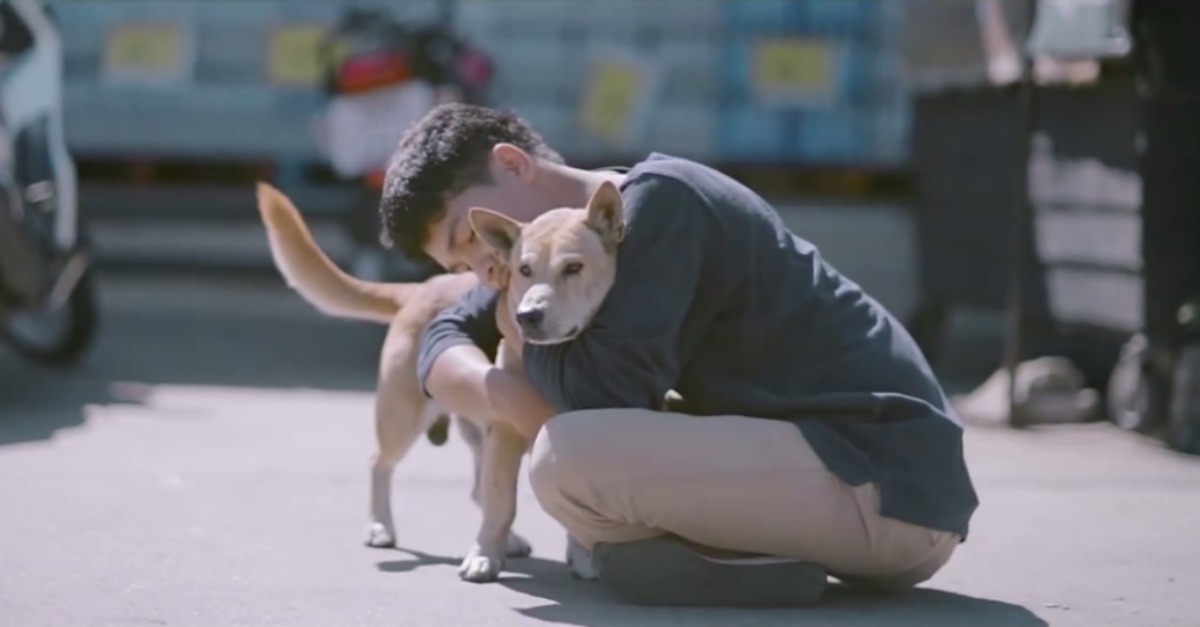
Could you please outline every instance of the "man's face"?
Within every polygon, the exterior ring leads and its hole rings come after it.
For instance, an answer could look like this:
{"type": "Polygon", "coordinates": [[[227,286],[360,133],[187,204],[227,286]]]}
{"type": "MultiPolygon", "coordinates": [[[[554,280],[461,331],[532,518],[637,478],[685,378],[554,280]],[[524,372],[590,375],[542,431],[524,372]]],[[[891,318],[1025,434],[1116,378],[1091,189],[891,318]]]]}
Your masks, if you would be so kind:
{"type": "Polygon", "coordinates": [[[551,207],[530,187],[502,180],[495,183],[471,187],[448,201],[444,217],[431,226],[425,250],[439,265],[453,272],[468,270],[475,271],[481,282],[493,285],[501,278],[498,273],[503,265],[502,260],[497,259],[492,248],[481,242],[471,227],[468,214],[471,207],[484,207],[523,222],[529,221],[551,207]]]}
{"type": "Polygon", "coordinates": [[[470,187],[448,201],[444,216],[431,226],[424,249],[440,266],[452,272],[459,272],[468,269],[473,270],[482,282],[493,285],[501,278],[498,273],[503,264],[495,255],[492,248],[479,241],[470,224],[468,214],[471,207],[483,207],[525,223],[555,206],[537,186],[537,164],[525,153],[514,147],[505,145],[496,149],[492,157],[492,182],[470,187]]]}

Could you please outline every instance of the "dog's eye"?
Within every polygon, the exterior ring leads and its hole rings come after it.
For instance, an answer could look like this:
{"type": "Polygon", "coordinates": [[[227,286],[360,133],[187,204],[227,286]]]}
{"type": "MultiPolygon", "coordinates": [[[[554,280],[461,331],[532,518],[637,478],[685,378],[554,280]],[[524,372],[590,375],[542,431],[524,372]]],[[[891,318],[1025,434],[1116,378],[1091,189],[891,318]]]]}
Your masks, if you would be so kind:
{"type": "Polygon", "coordinates": [[[532,270],[530,266],[526,264],[522,264],[518,269],[518,272],[524,277],[530,277],[532,273],[532,270]]]}
{"type": "Polygon", "coordinates": [[[583,264],[579,262],[573,262],[566,265],[563,270],[563,276],[571,276],[579,274],[583,268],[583,264]]]}

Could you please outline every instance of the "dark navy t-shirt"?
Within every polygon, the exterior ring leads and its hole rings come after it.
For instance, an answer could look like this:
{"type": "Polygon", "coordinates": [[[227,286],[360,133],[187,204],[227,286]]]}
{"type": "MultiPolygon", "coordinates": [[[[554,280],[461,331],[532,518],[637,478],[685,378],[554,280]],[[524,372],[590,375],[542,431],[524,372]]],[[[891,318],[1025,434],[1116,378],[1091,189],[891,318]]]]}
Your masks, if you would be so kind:
{"type": "MultiPolygon", "coordinates": [[[[664,394],[673,388],[684,398],[686,412],[699,415],[743,415],[795,423],[831,472],[852,486],[875,481],[881,494],[881,515],[930,528],[965,535],[978,502],[963,456],[962,429],[934,375],[909,333],[884,307],[824,260],[815,246],[790,232],[765,200],[730,177],[696,162],[654,153],[630,169],[621,187],[629,228],[619,249],[616,283],[590,326],[571,343],[549,346],[525,345],[525,370],[530,382],[561,412],[599,408],[662,408],[664,394]]],[[[492,352],[500,338],[494,318],[497,292],[481,286],[435,318],[423,333],[418,366],[422,387],[434,359],[450,346],[472,342],[492,352]]]]}

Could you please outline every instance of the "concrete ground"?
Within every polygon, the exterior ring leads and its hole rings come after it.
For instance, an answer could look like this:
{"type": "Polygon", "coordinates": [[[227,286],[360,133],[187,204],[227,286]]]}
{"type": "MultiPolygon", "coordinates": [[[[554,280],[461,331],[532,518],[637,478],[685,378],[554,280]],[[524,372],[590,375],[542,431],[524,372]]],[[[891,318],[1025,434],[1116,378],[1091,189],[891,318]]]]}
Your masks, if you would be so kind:
{"type": "Polygon", "coordinates": [[[475,585],[459,582],[454,571],[479,518],[468,498],[470,459],[460,439],[438,449],[423,441],[397,472],[396,504],[401,550],[368,549],[359,543],[366,512],[367,460],[372,448],[371,401],[379,328],[323,319],[274,281],[213,283],[195,278],[134,280],[103,276],[105,316],[101,340],[89,362],[73,373],[36,369],[0,353],[0,625],[7,627],[150,626],[573,625],[592,627],[643,625],[1104,626],[1156,627],[1196,625],[1200,612],[1200,462],[1165,452],[1160,446],[1100,425],[1019,431],[970,429],[966,450],[982,501],[970,539],[941,573],[915,592],[893,598],[869,598],[835,590],[823,606],[803,611],[648,610],[617,605],[593,584],[571,580],[562,564],[563,535],[523,486],[517,528],[534,542],[535,557],[513,561],[499,584],[475,585]]]}

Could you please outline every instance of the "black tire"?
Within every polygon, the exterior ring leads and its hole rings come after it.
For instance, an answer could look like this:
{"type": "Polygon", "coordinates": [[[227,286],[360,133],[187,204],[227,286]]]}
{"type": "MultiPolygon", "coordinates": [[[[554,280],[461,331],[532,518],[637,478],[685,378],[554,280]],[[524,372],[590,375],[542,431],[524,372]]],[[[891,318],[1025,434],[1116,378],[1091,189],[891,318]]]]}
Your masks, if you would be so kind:
{"type": "Polygon", "coordinates": [[[1177,452],[1192,455],[1200,455],[1200,426],[1193,421],[1173,416],[1169,422],[1165,431],[1164,439],[1169,448],[1177,452]]]}
{"type": "Polygon", "coordinates": [[[6,324],[0,330],[0,339],[17,353],[30,360],[45,365],[59,367],[66,367],[75,365],[83,359],[93,344],[99,324],[99,316],[91,268],[85,271],[65,305],[66,327],[60,338],[47,345],[32,344],[13,332],[10,326],[6,324]]]}
{"type": "Polygon", "coordinates": [[[1175,367],[1171,398],[1164,437],[1166,444],[1172,449],[1179,452],[1194,455],[1200,455],[1200,346],[1188,346],[1183,348],[1175,367]]]}
{"type": "Polygon", "coordinates": [[[1108,381],[1106,397],[1108,419],[1120,428],[1135,433],[1148,434],[1160,427],[1165,419],[1161,408],[1165,405],[1162,397],[1161,384],[1150,360],[1149,347],[1145,337],[1139,334],[1130,339],[1122,348],[1108,381]]]}

